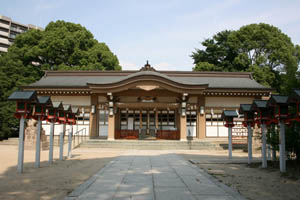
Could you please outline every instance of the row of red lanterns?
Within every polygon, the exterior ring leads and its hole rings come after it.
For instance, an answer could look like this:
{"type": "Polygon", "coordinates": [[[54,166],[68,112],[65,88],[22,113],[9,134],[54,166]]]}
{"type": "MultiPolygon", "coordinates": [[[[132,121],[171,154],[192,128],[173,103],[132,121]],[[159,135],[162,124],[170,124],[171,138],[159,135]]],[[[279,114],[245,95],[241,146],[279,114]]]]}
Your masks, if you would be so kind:
{"type": "MultiPolygon", "coordinates": [[[[252,128],[256,123],[259,128],[262,123],[268,126],[272,124],[278,124],[282,119],[286,125],[290,126],[294,120],[300,122],[300,89],[294,89],[290,96],[278,95],[271,95],[271,98],[268,100],[254,100],[252,104],[240,104],[239,114],[244,115],[244,120],[243,124],[246,128],[249,124],[252,128]]],[[[234,127],[234,122],[233,118],[238,117],[238,112],[228,110],[223,112],[223,118],[225,121],[225,127],[234,127]]]]}
{"type": "Polygon", "coordinates": [[[79,113],[79,108],[73,108],[68,104],[62,104],[62,102],[52,102],[49,96],[42,96],[38,97],[35,91],[17,91],[12,94],[9,98],[9,100],[16,101],[16,110],[14,116],[19,119],[23,116],[26,119],[30,119],[32,118],[38,120],[39,117],[41,121],[42,120],[46,120],[50,122],[62,124],[66,124],[75,125],[76,123],[76,117],[79,113]]]}

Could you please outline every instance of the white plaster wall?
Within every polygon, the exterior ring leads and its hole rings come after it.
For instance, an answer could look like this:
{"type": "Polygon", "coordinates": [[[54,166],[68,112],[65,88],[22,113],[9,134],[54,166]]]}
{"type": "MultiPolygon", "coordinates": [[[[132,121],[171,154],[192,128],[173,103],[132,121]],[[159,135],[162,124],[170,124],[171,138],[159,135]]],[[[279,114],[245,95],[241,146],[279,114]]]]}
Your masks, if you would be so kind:
{"type": "MultiPolygon", "coordinates": [[[[88,137],[89,133],[89,126],[88,124],[86,125],[74,125],[73,128],[73,134],[80,135],[85,135],[85,133],[88,137]],[[86,129],[85,131],[87,132],[82,131],[78,133],[76,132],[85,128],[86,129]]],[[[55,136],[59,135],[62,129],[62,125],[60,124],[55,124],[54,129],[54,134],[55,136]]],[[[42,125],[43,130],[45,130],[45,133],[48,137],[50,134],[50,124],[46,124],[45,120],[44,123],[42,125]]],[[[70,129],[69,128],[69,125],[66,125],[66,130],[70,129]]],[[[68,133],[68,131],[66,131],[66,136],[68,133]]]]}
{"type": "Polygon", "coordinates": [[[62,101],[64,105],[65,104],[71,104],[73,106],[90,106],[91,104],[90,105],[91,99],[90,101],[90,96],[51,96],[51,100],[54,101],[62,101]]]}
{"type": "Polygon", "coordinates": [[[227,137],[228,135],[228,128],[224,126],[220,126],[222,127],[219,127],[219,136],[222,137],[227,137]]]}
{"type": "Polygon", "coordinates": [[[252,104],[252,101],[255,99],[252,97],[206,97],[205,100],[205,106],[208,107],[240,107],[240,104],[252,104]]]}
{"type": "Polygon", "coordinates": [[[210,126],[206,126],[206,137],[217,137],[218,135],[218,131],[217,127],[210,126]]]}

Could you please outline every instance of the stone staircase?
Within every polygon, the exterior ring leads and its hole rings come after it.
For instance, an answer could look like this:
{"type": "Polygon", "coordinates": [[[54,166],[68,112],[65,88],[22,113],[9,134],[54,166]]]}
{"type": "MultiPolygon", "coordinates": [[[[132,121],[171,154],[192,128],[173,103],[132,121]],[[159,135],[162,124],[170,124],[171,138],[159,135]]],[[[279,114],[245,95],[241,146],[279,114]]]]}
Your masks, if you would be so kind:
{"type": "Polygon", "coordinates": [[[18,145],[18,138],[7,138],[9,139],[0,141],[0,145],[18,145]]]}
{"type": "Polygon", "coordinates": [[[221,148],[218,144],[216,144],[210,142],[195,140],[186,141],[156,140],[118,140],[110,141],[98,139],[89,139],[80,144],[80,147],[85,148],[104,148],[127,149],[150,150],[222,150],[222,146],[221,148]]]}

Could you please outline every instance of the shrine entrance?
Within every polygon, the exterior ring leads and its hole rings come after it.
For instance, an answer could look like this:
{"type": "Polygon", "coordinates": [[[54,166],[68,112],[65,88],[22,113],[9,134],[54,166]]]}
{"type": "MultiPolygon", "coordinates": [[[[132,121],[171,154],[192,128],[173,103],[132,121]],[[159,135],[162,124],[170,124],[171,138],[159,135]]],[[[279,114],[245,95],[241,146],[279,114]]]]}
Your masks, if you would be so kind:
{"type": "Polygon", "coordinates": [[[119,121],[120,122],[116,121],[119,125],[116,131],[116,139],[153,139],[151,140],[160,139],[173,139],[171,140],[179,139],[179,129],[176,120],[177,118],[175,114],[175,109],[172,110],[152,108],[146,108],[141,110],[125,109],[120,109],[117,115],[119,114],[119,121]]]}

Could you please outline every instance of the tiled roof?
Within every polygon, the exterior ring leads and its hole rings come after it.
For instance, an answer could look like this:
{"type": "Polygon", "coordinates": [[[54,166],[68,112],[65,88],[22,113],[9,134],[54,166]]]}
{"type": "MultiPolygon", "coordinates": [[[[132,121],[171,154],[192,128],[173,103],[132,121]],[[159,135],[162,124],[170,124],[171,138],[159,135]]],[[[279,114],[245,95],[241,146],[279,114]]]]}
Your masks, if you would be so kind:
{"type": "Polygon", "coordinates": [[[208,84],[208,88],[241,89],[271,89],[266,87],[259,84],[252,78],[250,73],[244,73],[208,72],[198,73],[200,72],[183,72],[151,71],[138,71],[110,72],[100,72],[98,71],[94,73],[89,71],[85,72],[76,72],[47,72],[45,76],[38,81],[30,85],[29,87],[74,87],[87,87],[87,83],[94,84],[112,84],[124,81],[133,78],[146,76],[157,77],[165,79],[176,83],[188,85],[203,85],[208,84]]]}

